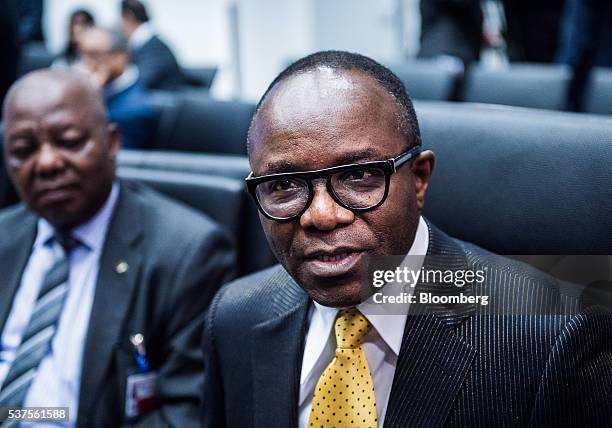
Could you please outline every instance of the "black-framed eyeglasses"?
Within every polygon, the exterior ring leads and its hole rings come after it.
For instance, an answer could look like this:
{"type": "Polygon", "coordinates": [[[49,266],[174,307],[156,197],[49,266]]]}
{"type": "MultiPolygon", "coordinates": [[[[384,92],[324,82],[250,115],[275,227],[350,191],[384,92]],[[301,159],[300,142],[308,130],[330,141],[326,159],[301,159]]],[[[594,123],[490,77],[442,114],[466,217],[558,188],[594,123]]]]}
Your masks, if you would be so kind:
{"type": "Polygon", "coordinates": [[[418,145],[392,159],[351,164],[311,171],[271,174],[254,178],[252,171],[246,179],[247,187],[262,214],[268,218],[279,221],[288,221],[300,217],[308,208],[312,201],[314,193],[312,179],[322,178],[326,179],[326,187],[329,194],[339,205],[354,212],[363,212],[377,208],[384,202],[388,194],[390,178],[401,166],[416,158],[423,149],[418,145]]]}

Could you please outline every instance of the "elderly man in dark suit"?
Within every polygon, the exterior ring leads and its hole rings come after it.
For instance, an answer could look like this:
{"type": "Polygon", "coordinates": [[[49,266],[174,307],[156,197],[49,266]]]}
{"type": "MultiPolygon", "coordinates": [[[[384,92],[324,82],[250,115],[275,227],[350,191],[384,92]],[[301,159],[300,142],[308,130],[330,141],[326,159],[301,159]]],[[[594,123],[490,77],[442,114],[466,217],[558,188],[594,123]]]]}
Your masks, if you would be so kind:
{"type": "Polygon", "coordinates": [[[5,103],[4,151],[8,172],[24,203],[0,212],[0,345],[0,408],[41,406],[69,407],[69,421],[65,426],[94,427],[116,427],[130,422],[142,427],[197,426],[201,361],[200,341],[204,310],[217,288],[232,272],[234,253],[224,233],[211,220],[148,189],[117,180],[114,166],[121,139],[115,125],[107,123],[105,108],[96,91],[84,78],[62,71],[38,71],[25,76],[13,85],[5,103]]]}
{"type": "Polygon", "coordinates": [[[205,374],[202,415],[204,427],[422,427],[607,425],[612,417],[612,315],[601,306],[582,307],[569,288],[525,265],[495,256],[471,244],[451,238],[421,216],[434,159],[433,153],[422,149],[416,115],[403,85],[394,74],[369,58],[345,52],[327,51],[304,57],[279,74],[262,97],[247,137],[252,172],[246,182],[259,208],[262,225],[280,265],[233,282],[220,290],[210,306],[205,331],[205,374]],[[386,284],[377,283],[383,271],[386,284]]]}
{"type": "Polygon", "coordinates": [[[74,66],[81,69],[90,79],[92,83],[102,92],[110,120],[118,124],[122,133],[122,144],[124,148],[142,149],[151,147],[157,125],[157,116],[149,101],[149,96],[139,72],[138,68],[131,64],[126,38],[118,31],[97,27],[93,27],[84,31],[80,37],[79,46],[80,63],[74,66]]]}
{"type": "Polygon", "coordinates": [[[154,33],[149,21],[149,15],[144,5],[138,0],[122,0],[121,7],[122,30],[129,41],[133,61],[138,68],[145,86],[150,89],[171,90],[180,86],[183,81],[183,76],[177,61],[171,49],[154,33]]]}

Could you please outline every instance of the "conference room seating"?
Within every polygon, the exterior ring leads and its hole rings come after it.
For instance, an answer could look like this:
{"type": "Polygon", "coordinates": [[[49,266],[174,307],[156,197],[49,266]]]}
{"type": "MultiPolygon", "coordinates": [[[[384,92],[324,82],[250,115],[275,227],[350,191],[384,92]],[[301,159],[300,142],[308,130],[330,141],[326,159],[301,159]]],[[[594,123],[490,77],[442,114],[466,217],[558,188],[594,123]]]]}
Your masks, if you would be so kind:
{"type": "Polygon", "coordinates": [[[19,62],[18,73],[20,76],[32,71],[44,68],[50,67],[55,58],[55,55],[47,50],[44,43],[32,42],[21,48],[21,58],[19,62]]]}
{"type": "Polygon", "coordinates": [[[507,255],[530,264],[561,279],[566,291],[581,297],[588,304],[595,303],[612,307],[612,264],[608,255],[612,254],[612,167],[612,118],[580,114],[497,106],[419,102],[417,108],[424,145],[436,153],[436,165],[427,196],[424,215],[448,234],[476,244],[495,253],[507,255]]]}
{"type": "Polygon", "coordinates": [[[477,65],[469,67],[466,73],[461,100],[466,102],[485,103],[555,110],[564,110],[567,88],[571,78],[571,71],[569,67],[562,65],[540,64],[512,64],[506,68],[500,69],[490,69],[477,65]]]}
{"type": "Polygon", "coordinates": [[[438,61],[422,60],[415,60],[392,63],[387,65],[400,79],[406,87],[411,98],[418,100],[447,101],[454,100],[459,85],[463,76],[461,71],[456,70],[438,61]]]}
{"type": "Polygon", "coordinates": [[[178,94],[161,92],[152,94],[151,103],[158,112],[158,127],[155,140],[152,144],[152,149],[163,150],[242,155],[246,154],[246,136],[255,107],[254,104],[236,101],[226,101],[216,100],[198,93],[193,94],[187,93],[178,94]]]}
{"type": "MultiPolygon", "coordinates": [[[[424,145],[436,152],[436,166],[428,193],[424,214],[442,229],[452,235],[501,254],[552,255],[579,254],[612,254],[612,185],[612,118],[590,115],[481,104],[415,101],[424,145]]],[[[246,193],[243,179],[250,172],[246,157],[195,153],[138,152],[123,150],[119,155],[120,176],[143,181],[209,214],[227,227],[241,246],[241,271],[252,271],[274,262],[260,227],[256,208],[246,193]]]]}
{"type": "Polygon", "coordinates": [[[118,161],[120,176],[125,177],[126,171],[132,179],[138,179],[179,200],[209,215],[214,219],[227,226],[235,237],[238,247],[239,271],[244,274],[262,269],[276,263],[260,224],[257,209],[246,189],[244,179],[250,171],[247,159],[243,157],[201,154],[124,150],[120,153],[118,161]],[[229,191],[228,202],[224,203],[223,194],[229,191]],[[204,186],[196,189],[192,186],[204,186]],[[212,191],[214,196],[209,196],[212,191]]]}
{"type": "Polygon", "coordinates": [[[436,166],[427,197],[424,214],[443,230],[454,236],[474,243],[494,252],[504,254],[612,254],[612,153],[612,118],[571,113],[496,106],[417,102],[416,106],[424,146],[436,153],[436,166]]]}
{"type": "Polygon", "coordinates": [[[612,115],[612,68],[595,68],[592,72],[585,96],[584,111],[590,113],[612,115]]]}
{"type": "Polygon", "coordinates": [[[249,163],[246,157],[233,155],[201,154],[165,151],[147,150],[131,150],[125,149],[120,151],[118,160],[119,165],[128,167],[165,170],[204,174],[220,176],[232,178],[242,181],[246,178],[250,171],[249,163]]]}
{"type": "MultiPolygon", "coordinates": [[[[612,254],[612,185],[612,168],[612,119],[579,114],[499,106],[417,101],[416,106],[425,147],[433,149],[437,156],[437,165],[428,194],[425,215],[450,234],[500,254],[612,254]]],[[[186,154],[165,154],[153,152],[120,156],[120,161],[148,168],[165,168],[210,174],[220,174],[239,179],[248,173],[247,160],[224,156],[197,156],[186,154]]]]}
{"type": "Polygon", "coordinates": [[[209,67],[180,67],[184,78],[184,82],[186,86],[191,87],[201,88],[207,90],[209,90],[212,85],[218,70],[218,67],[214,66],[209,67]]]}
{"type": "Polygon", "coordinates": [[[237,180],[225,177],[174,171],[154,170],[119,166],[118,176],[125,180],[132,181],[138,181],[156,189],[203,212],[224,226],[234,238],[238,238],[240,233],[240,215],[242,214],[241,199],[242,183],[237,180]],[[220,207],[228,208],[221,211],[220,207]]]}
{"type": "Polygon", "coordinates": [[[267,266],[254,266],[253,262],[244,245],[248,238],[244,236],[243,221],[245,214],[245,200],[242,182],[231,178],[201,174],[127,167],[119,167],[118,176],[127,181],[134,181],[145,184],[170,197],[206,214],[221,225],[226,230],[238,252],[237,273],[242,275],[267,266]]]}

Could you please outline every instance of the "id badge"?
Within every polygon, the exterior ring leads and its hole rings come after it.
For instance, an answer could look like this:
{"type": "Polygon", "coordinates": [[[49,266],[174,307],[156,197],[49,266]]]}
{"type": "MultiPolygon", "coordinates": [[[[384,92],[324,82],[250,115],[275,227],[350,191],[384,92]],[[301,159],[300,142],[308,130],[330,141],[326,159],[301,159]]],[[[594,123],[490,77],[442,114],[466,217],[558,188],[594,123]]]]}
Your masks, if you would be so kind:
{"type": "Polygon", "coordinates": [[[129,375],[127,378],[126,387],[125,414],[128,419],[139,417],[144,415],[156,408],[155,395],[155,390],[157,375],[156,371],[129,375]]]}

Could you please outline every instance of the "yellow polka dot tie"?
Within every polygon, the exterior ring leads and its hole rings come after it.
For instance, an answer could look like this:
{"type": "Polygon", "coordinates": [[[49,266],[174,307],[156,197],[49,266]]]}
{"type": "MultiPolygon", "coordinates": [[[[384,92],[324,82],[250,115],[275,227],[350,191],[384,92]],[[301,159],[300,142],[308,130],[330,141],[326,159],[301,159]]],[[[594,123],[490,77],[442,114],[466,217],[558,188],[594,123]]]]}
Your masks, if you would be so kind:
{"type": "Polygon", "coordinates": [[[334,324],[337,347],[334,358],[322,374],[315,388],[309,420],[309,427],[341,428],[350,427],[377,427],[377,420],[376,407],[373,383],[365,354],[362,345],[362,339],[370,329],[371,325],[365,317],[355,308],[339,311],[334,324]]]}

